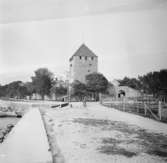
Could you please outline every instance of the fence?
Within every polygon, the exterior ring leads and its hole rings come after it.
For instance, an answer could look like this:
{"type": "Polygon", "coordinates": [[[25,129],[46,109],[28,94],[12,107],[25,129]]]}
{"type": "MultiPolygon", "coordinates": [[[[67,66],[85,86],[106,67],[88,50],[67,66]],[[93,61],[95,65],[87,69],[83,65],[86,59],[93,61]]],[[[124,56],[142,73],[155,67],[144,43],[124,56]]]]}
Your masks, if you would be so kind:
{"type": "Polygon", "coordinates": [[[126,97],[118,98],[114,98],[108,95],[101,95],[100,100],[101,100],[101,104],[105,106],[115,108],[120,110],[137,114],[148,117],[153,118],[157,120],[161,120],[166,121],[167,119],[167,103],[161,101],[152,97],[153,96],[144,96],[133,98],[124,98],[126,97]]]}

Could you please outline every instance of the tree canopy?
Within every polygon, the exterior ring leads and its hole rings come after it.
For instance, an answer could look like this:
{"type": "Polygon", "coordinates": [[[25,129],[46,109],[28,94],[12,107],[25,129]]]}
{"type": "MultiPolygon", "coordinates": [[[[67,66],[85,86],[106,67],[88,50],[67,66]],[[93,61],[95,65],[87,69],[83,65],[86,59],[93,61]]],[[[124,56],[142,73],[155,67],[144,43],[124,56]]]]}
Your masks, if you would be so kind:
{"type": "Polygon", "coordinates": [[[60,81],[57,79],[56,78],[53,82],[52,87],[50,90],[51,93],[55,95],[55,96],[57,100],[57,97],[65,95],[67,95],[67,87],[66,87],[59,83],[60,81]]]}
{"type": "Polygon", "coordinates": [[[21,81],[15,81],[13,82],[12,82],[4,86],[1,86],[0,89],[0,93],[1,91],[0,95],[1,97],[4,96],[15,98],[24,98],[26,96],[27,92],[27,91],[26,87],[25,87],[23,82],[21,81]]]}
{"type": "Polygon", "coordinates": [[[128,86],[135,89],[139,89],[137,90],[141,89],[142,85],[141,86],[141,81],[139,79],[133,78],[124,77],[122,80],[118,80],[120,84],[120,86],[128,86]]]}
{"type": "Polygon", "coordinates": [[[108,81],[103,74],[97,73],[93,73],[88,75],[87,74],[86,79],[87,89],[92,92],[103,93],[107,90],[108,85],[108,81]]]}
{"type": "Polygon", "coordinates": [[[43,100],[45,95],[49,95],[50,94],[50,90],[52,86],[53,78],[53,74],[46,68],[40,68],[35,71],[35,76],[32,77],[32,83],[34,87],[35,92],[41,95],[42,97],[43,100]]]}
{"type": "MultiPolygon", "coordinates": [[[[24,83],[21,81],[14,81],[8,84],[4,85],[0,85],[0,97],[22,98],[24,98],[27,96],[32,96],[33,93],[37,93],[41,95],[43,99],[45,94],[46,95],[50,95],[50,93],[54,93],[59,96],[67,94],[67,86],[62,82],[64,81],[53,80],[53,74],[46,68],[40,68],[35,71],[35,74],[32,78],[32,82],[28,82],[24,83]],[[63,85],[60,84],[63,83],[63,85]]],[[[162,95],[167,96],[167,69],[166,69],[158,71],[150,72],[137,78],[131,78],[125,77],[121,80],[119,80],[120,85],[123,86],[128,86],[135,89],[141,90],[148,94],[152,94],[157,97],[162,95]]],[[[76,81],[72,84],[73,90],[73,95],[77,96],[81,99],[85,96],[89,96],[93,94],[95,99],[98,99],[98,94],[101,93],[105,93],[110,84],[110,89],[112,85],[108,82],[104,75],[99,73],[93,73],[86,76],[86,84],[76,81]]]]}
{"type": "Polygon", "coordinates": [[[97,101],[99,97],[98,94],[101,93],[105,93],[107,91],[108,85],[108,81],[103,74],[99,73],[93,73],[86,76],[86,81],[87,89],[88,91],[93,93],[95,97],[94,97],[97,101]]]}
{"type": "Polygon", "coordinates": [[[145,93],[149,94],[153,94],[154,96],[158,96],[162,95],[167,96],[167,69],[165,69],[158,71],[150,72],[142,76],[140,76],[137,78],[130,78],[126,77],[121,80],[119,80],[120,84],[120,85],[127,86],[143,91],[145,93]]]}
{"type": "Polygon", "coordinates": [[[140,76],[139,77],[140,80],[142,84],[142,88],[144,91],[144,92],[153,94],[154,96],[165,95],[167,96],[167,70],[160,70],[158,73],[158,71],[147,73],[146,75],[140,76]]]}
{"type": "Polygon", "coordinates": [[[85,95],[86,97],[87,93],[87,88],[85,84],[80,82],[81,81],[76,81],[78,80],[74,81],[72,84],[72,89],[73,87],[72,91],[72,95],[75,97],[78,97],[80,101],[84,98],[85,95]]]}

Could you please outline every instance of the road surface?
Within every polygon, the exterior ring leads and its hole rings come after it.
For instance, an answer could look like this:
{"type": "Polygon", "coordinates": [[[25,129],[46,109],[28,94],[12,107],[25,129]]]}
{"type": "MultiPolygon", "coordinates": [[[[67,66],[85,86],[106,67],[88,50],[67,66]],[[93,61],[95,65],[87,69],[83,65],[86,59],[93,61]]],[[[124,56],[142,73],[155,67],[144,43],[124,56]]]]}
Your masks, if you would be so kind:
{"type": "Polygon", "coordinates": [[[167,124],[166,124],[136,115],[119,111],[115,109],[109,108],[104,107],[97,103],[89,103],[85,109],[82,105],[82,103],[73,103],[73,107],[55,108],[44,109],[44,116],[45,122],[47,126],[47,131],[50,136],[50,141],[52,145],[52,151],[54,151],[55,159],[56,163],[64,163],[62,162],[71,163],[110,163],[114,162],[119,163],[132,163],[136,162],[149,163],[161,163],[167,162],[167,124]]]}

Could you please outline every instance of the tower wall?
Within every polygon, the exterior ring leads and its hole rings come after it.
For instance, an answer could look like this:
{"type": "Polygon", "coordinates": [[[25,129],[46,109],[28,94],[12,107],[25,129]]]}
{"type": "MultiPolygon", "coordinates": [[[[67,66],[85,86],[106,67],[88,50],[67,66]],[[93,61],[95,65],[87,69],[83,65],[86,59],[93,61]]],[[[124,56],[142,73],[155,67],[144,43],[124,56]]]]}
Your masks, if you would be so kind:
{"type": "Polygon", "coordinates": [[[86,82],[85,77],[86,79],[86,75],[96,72],[98,72],[98,57],[90,57],[86,56],[88,57],[82,56],[73,56],[73,57],[70,62],[70,81],[71,83],[76,80],[80,81],[80,82],[84,83],[86,82]]]}

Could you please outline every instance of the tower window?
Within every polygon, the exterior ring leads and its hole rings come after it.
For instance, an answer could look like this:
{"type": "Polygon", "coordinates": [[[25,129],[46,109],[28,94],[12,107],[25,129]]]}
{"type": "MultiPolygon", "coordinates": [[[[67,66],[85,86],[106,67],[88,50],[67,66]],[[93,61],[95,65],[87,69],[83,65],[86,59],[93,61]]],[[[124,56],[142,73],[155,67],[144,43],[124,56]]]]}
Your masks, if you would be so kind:
{"type": "Polygon", "coordinates": [[[86,55],[85,60],[87,60],[87,56],[86,55]]]}
{"type": "Polygon", "coordinates": [[[80,57],[81,60],[82,58],[82,56],[78,56],[80,57]]]}
{"type": "Polygon", "coordinates": [[[70,67],[72,67],[72,64],[70,64],[70,67]]]}
{"type": "Polygon", "coordinates": [[[92,61],[94,58],[95,57],[91,57],[92,61]]]}

